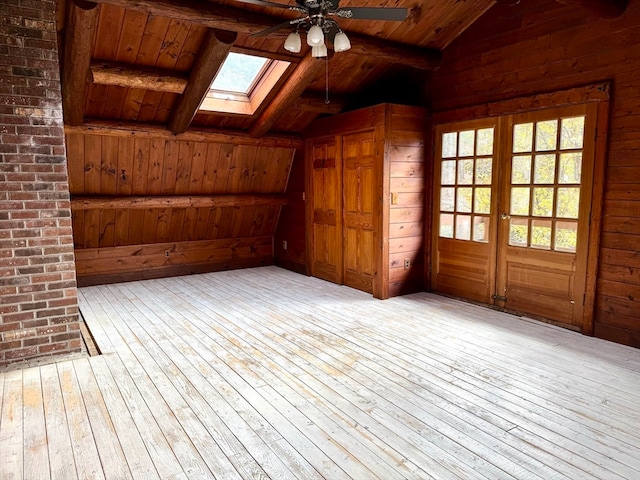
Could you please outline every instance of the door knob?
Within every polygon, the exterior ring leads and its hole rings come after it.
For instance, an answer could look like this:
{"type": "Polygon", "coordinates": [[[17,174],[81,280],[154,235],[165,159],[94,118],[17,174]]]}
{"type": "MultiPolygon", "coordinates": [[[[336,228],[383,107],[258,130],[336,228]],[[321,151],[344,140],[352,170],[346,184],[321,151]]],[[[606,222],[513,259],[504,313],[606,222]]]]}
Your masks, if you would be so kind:
{"type": "Polygon", "coordinates": [[[501,219],[503,220],[507,220],[511,218],[510,215],[506,214],[507,213],[502,213],[501,215],[501,219]]]}

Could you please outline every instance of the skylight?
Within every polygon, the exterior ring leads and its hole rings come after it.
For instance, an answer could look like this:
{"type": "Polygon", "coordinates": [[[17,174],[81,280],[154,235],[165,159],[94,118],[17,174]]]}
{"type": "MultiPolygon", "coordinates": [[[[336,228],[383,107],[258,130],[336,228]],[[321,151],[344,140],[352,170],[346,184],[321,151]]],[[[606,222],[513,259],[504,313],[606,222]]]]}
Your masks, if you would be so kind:
{"type": "Polygon", "coordinates": [[[267,58],[231,52],[228,56],[211,85],[211,89],[222,91],[233,92],[248,95],[254,85],[270,62],[272,61],[267,58]]]}
{"type": "Polygon", "coordinates": [[[272,59],[267,57],[230,52],[210,86],[208,93],[200,106],[200,110],[204,111],[250,115],[254,114],[291,64],[286,61],[272,59]]]}

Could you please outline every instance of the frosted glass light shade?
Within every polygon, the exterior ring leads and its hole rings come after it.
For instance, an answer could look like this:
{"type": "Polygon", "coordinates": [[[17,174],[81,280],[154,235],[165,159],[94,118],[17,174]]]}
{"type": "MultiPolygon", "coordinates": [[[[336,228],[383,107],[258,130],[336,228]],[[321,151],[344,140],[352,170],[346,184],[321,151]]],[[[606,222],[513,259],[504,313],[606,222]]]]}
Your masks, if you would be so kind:
{"type": "Polygon", "coordinates": [[[334,52],[343,52],[349,50],[351,47],[350,41],[347,36],[344,32],[340,31],[336,35],[334,39],[334,52]]]}
{"type": "Polygon", "coordinates": [[[319,45],[315,46],[312,47],[312,57],[317,58],[319,58],[326,57],[328,53],[326,45],[324,43],[319,45]]]}
{"type": "Polygon", "coordinates": [[[307,36],[307,41],[308,45],[312,47],[317,46],[324,43],[324,35],[323,31],[321,27],[317,25],[313,25],[309,30],[307,36]]]}
{"type": "Polygon", "coordinates": [[[291,32],[288,36],[285,42],[284,47],[287,51],[294,53],[299,53],[301,50],[301,39],[300,34],[296,32],[291,32]]]}

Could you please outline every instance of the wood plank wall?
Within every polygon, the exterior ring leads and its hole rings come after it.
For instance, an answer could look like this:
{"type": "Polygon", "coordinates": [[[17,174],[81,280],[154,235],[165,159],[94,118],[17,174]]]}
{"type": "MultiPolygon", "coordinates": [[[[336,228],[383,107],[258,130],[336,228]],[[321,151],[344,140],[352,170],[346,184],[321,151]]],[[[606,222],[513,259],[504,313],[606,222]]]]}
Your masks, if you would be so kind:
{"type": "MultiPolygon", "coordinates": [[[[72,208],[74,241],[78,280],[81,285],[271,264],[273,260],[273,237],[281,205],[246,205],[207,208],[163,206],[159,208],[72,208]]],[[[295,149],[241,144],[175,140],[162,138],[70,133],[66,139],[72,199],[87,196],[105,197],[235,195],[252,194],[258,199],[269,194],[284,194],[295,149]]]]}
{"type": "Polygon", "coordinates": [[[389,161],[389,186],[391,197],[389,212],[389,297],[423,290],[423,283],[425,264],[424,240],[425,166],[424,144],[426,123],[425,112],[420,109],[404,107],[396,105],[388,105],[386,155],[389,161]],[[409,260],[409,267],[405,269],[405,260],[409,260]]]}
{"type": "Polygon", "coordinates": [[[506,3],[495,6],[446,50],[442,68],[433,75],[425,90],[434,110],[439,111],[557,90],[609,80],[613,80],[613,91],[605,190],[604,218],[601,236],[594,331],[596,336],[640,347],[640,115],[640,56],[637,49],[640,36],[640,0],[630,0],[627,10],[621,18],[610,20],[601,19],[577,7],[565,7],[552,0],[530,0],[511,6],[506,3]]]}
{"type": "Polygon", "coordinates": [[[274,250],[275,264],[284,268],[301,273],[307,274],[307,266],[305,240],[305,158],[303,149],[298,149],[294,158],[287,189],[287,203],[282,209],[274,239],[274,250]],[[287,242],[287,249],[284,248],[283,242],[287,242]]]}

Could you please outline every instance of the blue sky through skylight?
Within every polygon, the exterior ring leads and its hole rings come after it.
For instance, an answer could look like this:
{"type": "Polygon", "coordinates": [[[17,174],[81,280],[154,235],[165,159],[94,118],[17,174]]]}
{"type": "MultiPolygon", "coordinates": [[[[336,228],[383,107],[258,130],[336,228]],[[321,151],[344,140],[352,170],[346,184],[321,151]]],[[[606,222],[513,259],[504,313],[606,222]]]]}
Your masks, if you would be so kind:
{"type": "Polygon", "coordinates": [[[211,89],[247,94],[257,76],[260,74],[265,64],[271,60],[267,58],[230,52],[228,56],[211,85],[211,89]]]}

